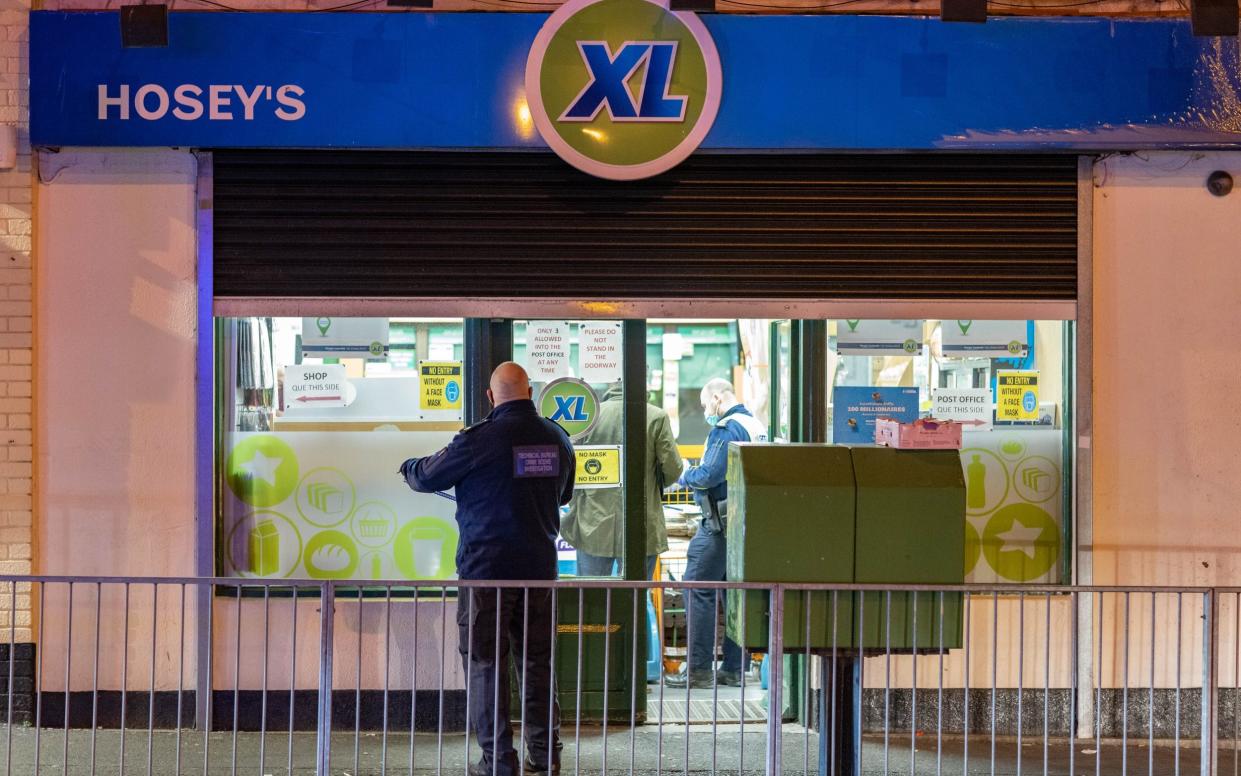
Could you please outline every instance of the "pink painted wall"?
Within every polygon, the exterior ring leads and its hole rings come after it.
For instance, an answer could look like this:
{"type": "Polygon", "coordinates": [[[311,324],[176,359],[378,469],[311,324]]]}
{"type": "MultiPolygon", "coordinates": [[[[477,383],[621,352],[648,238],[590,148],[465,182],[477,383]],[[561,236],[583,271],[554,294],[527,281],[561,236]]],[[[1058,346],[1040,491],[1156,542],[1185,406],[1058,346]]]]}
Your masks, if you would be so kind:
{"type": "MultiPolygon", "coordinates": [[[[97,150],[40,154],[36,194],[36,408],[37,412],[36,573],[55,575],[191,575],[194,570],[194,379],[196,330],[194,160],[187,152],[97,150]]],[[[152,617],[149,588],[133,590],[128,639],[145,647],[129,653],[140,675],[146,676],[152,627],[157,625],[163,645],[172,645],[181,620],[171,587],[161,590],[159,617],[152,617]]],[[[45,676],[45,690],[62,686],[67,619],[67,587],[49,586],[42,600],[43,664],[59,668],[45,676]]],[[[99,643],[101,687],[118,687],[124,627],[122,589],[104,589],[99,643]]],[[[73,685],[90,687],[95,621],[95,591],[80,585],[75,593],[73,685]]],[[[176,649],[158,650],[163,687],[176,687],[176,649]]],[[[187,665],[193,668],[192,627],[187,665]]]]}
{"type": "Polygon", "coordinates": [[[1145,154],[1107,158],[1096,165],[1094,197],[1094,583],[1102,584],[1241,585],[1241,365],[1241,189],[1224,198],[1210,195],[1204,185],[1211,170],[1227,170],[1241,182],[1241,154],[1145,154]]]}
{"type": "Polygon", "coordinates": [[[38,572],[48,574],[168,575],[193,573],[195,289],[194,159],[189,153],[168,151],[73,151],[41,155],[37,193],[37,380],[39,481],[38,572]]]}

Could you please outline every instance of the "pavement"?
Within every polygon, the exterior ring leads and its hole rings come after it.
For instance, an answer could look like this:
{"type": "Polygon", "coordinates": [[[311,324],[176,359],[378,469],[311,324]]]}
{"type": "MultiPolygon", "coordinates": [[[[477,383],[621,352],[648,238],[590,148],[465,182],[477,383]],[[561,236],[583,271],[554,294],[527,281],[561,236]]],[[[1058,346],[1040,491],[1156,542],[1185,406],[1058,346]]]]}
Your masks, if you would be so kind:
{"type": "MultiPolygon", "coordinates": [[[[40,764],[35,768],[36,730],[14,727],[10,755],[6,735],[0,734],[0,774],[93,774],[97,776],[257,774],[313,774],[316,742],[314,733],[269,733],[265,738],[256,733],[213,733],[208,737],[197,731],[128,731],[123,741],[117,730],[71,731],[66,758],[63,730],[39,731],[40,764]]],[[[883,736],[866,736],[861,776],[900,776],[904,775],[963,776],[1143,776],[1198,776],[1199,750],[1157,742],[1153,750],[1141,742],[1105,742],[1097,749],[1094,741],[1048,740],[1045,763],[1043,738],[1026,739],[1020,747],[1011,739],[990,740],[989,736],[945,737],[938,747],[933,736],[917,736],[911,753],[909,733],[891,734],[885,748],[883,736]]],[[[608,731],[606,773],[645,776],[688,774],[762,774],[768,735],[764,726],[746,724],[744,738],[738,725],[707,725],[688,726],[680,725],[644,726],[632,740],[627,729],[608,731]]],[[[339,733],[332,738],[332,776],[374,776],[410,773],[410,736],[339,733]]],[[[413,737],[414,774],[466,774],[466,745],[463,735],[419,734],[413,737]]],[[[599,727],[576,729],[571,722],[561,730],[565,746],[562,776],[591,776],[604,773],[604,735],[599,727]]],[[[782,727],[783,774],[816,773],[817,734],[788,723],[782,727]]],[[[1230,745],[1220,756],[1218,774],[1235,774],[1236,752],[1230,745]]],[[[478,758],[477,744],[470,745],[469,757],[478,758]]]]}

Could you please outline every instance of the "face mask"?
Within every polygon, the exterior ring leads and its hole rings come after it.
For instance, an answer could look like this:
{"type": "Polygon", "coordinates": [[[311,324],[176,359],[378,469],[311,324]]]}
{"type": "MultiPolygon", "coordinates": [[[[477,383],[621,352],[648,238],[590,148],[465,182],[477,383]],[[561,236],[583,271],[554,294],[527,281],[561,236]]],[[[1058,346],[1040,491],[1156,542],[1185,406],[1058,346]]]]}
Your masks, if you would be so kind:
{"type": "Polygon", "coordinates": [[[709,427],[713,427],[720,421],[719,408],[715,407],[713,412],[704,411],[704,418],[709,427]]]}
{"type": "Polygon", "coordinates": [[[721,411],[721,407],[713,401],[704,407],[704,418],[708,426],[714,427],[719,422],[720,418],[719,412],[721,411]]]}

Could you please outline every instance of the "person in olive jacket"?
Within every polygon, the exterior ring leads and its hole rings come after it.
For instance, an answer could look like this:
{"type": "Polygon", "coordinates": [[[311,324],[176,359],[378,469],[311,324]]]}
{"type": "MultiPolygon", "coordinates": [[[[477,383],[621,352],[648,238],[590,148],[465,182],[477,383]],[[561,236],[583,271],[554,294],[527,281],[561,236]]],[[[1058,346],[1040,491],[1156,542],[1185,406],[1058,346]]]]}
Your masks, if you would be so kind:
{"type": "MultiPolygon", "coordinates": [[[[577,550],[577,572],[579,576],[607,576],[619,571],[624,554],[624,514],[621,488],[577,489],[571,503],[570,511],[562,526],[561,536],[577,550]]],[[[657,407],[646,404],[645,477],[646,518],[645,525],[646,579],[652,578],[656,557],[668,548],[661,499],[662,489],[675,483],[684,469],[667,413],[657,407]]],[[[597,423],[579,444],[594,445],[622,444],[624,419],[622,386],[617,383],[609,387],[601,403],[597,423]]]]}

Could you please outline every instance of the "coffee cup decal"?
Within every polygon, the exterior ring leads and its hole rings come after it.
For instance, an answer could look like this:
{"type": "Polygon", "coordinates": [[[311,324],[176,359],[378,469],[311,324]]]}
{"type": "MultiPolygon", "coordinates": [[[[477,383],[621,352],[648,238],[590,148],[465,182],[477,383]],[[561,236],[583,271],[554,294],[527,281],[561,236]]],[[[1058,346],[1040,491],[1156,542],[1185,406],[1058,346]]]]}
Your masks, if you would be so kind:
{"type": "Polygon", "coordinates": [[[442,529],[432,526],[416,527],[410,534],[412,543],[414,566],[418,576],[434,578],[440,575],[443,546],[445,539],[442,529]]]}
{"type": "Polygon", "coordinates": [[[453,561],[457,544],[457,533],[454,525],[438,517],[423,516],[414,518],[402,526],[397,532],[393,542],[393,559],[402,576],[408,579],[444,579],[452,577],[455,571],[453,561]]]}

